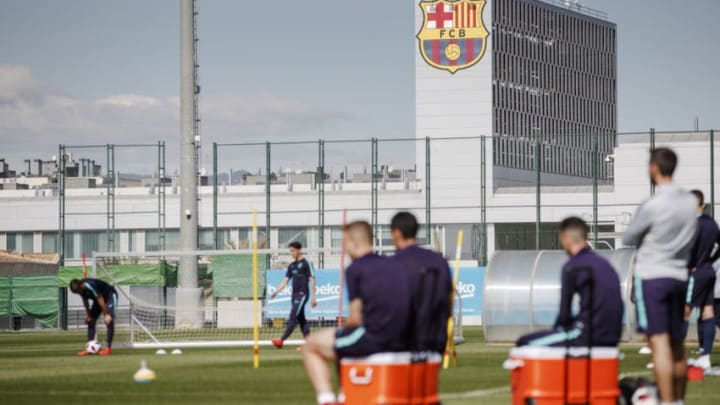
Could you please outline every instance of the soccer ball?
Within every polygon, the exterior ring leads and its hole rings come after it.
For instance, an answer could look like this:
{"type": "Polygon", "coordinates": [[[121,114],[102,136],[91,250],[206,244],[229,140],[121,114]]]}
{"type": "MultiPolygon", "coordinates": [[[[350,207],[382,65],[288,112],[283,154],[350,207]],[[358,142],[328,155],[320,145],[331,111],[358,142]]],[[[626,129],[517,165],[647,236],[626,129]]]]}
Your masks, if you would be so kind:
{"type": "Polygon", "coordinates": [[[92,341],[87,342],[86,349],[87,352],[91,354],[96,354],[100,351],[101,347],[101,346],[99,342],[95,340],[90,340],[92,341]]]}

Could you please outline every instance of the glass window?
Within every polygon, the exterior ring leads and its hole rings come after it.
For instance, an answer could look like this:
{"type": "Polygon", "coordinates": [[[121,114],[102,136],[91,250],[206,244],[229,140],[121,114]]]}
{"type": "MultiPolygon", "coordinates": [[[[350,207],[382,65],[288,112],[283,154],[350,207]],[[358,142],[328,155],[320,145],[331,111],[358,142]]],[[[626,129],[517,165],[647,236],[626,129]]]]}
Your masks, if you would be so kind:
{"type": "Polygon", "coordinates": [[[55,232],[43,232],[42,237],[42,253],[58,253],[58,234],[55,232]]]}
{"type": "Polygon", "coordinates": [[[34,240],[33,233],[24,232],[26,233],[6,233],[6,242],[7,250],[16,252],[21,253],[32,253],[34,248],[34,240]]]}
{"type": "Polygon", "coordinates": [[[6,236],[6,242],[7,250],[10,251],[14,252],[19,251],[18,240],[17,241],[18,235],[17,233],[7,233],[6,236]]]}
{"type": "Polygon", "coordinates": [[[288,244],[295,241],[300,243],[301,245],[305,247],[308,245],[307,228],[301,227],[288,227],[284,228],[279,228],[278,233],[278,247],[281,248],[287,247],[288,244]]]}

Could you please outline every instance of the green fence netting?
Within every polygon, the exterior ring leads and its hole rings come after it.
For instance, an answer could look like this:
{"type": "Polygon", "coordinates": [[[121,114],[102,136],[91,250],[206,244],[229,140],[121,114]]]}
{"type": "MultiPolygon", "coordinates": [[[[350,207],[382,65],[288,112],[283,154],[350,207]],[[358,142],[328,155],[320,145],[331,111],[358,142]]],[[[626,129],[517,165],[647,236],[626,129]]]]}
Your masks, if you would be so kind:
{"type": "Polygon", "coordinates": [[[57,278],[53,276],[1,276],[0,281],[0,315],[19,316],[28,316],[38,319],[45,327],[56,327],[59,305],[58,301],[57,278]]]}
{"type": "MultiPolygon", "coordinates": [[[[177,279],[177,266],[164,263],[156,264],[97,264],[97,278],[106,281],[121,285],[162,286],[175,286],[177,279]],[[113,277],[108,276],[109,272],[113,277]]],[[[82,266],[64,266],[60,267],[57,279],[57,286],[62,287],[67,287],[70,281],[75,278],[82,278],[82,266]]],[[[88,272],[92,271],[88,268],[88,272]]]]}
{"type": "MultiPolygon", "coordinates": [[[[208,270],[213,279],[213,296],[219,298],[243,298],[247,299],[252,298],[252,255],[222,255],[213,257],[213,259],[208,270]]],[[[264,296],[264,287],[266,282],[265,265],[266,259],[264,255],[258,258],[259,265],[258,278],[258,290],[260,296],[264,296]]]]}

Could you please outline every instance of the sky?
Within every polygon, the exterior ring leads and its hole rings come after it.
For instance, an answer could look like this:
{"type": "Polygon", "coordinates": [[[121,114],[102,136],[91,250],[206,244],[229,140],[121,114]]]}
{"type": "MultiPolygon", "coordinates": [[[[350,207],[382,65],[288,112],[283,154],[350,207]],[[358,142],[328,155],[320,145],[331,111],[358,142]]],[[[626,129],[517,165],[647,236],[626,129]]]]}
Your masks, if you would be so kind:
{"type": "MultiPolygon", "coordinates": [[[[239,143],[259,141],[414,137],[414,16],[415,0],[391,1],[369,0],[359,2],[319,0],[313,2],[198,0],[198,18],[203,154],[203,167],[209,166],[211,142],[239,143]]],[[[61,144],[152,143],[167,141],[169,166],[173,169],[179,147],[179,4],[177,0],[125,1],[72,0],[0,0],[0,154],[18,171],[23,158],[50,158],[61,144]]],[[[584,5],[607,12],[610,20],[618,24],[619,126],[620,131],[691,129],[697,114],[701,128],[720,128],[720,80],[717,74],[720,56],[716,19],[720,12],[720,0],[692,0],[677,3],[666,0],[585,0],[584,5]]],[[[152,171],[156,152],[149,149],[118,151],[123,171],[152,171]]],[[[316,165],[316,145],[289,146],[281,164],[308,168],[316,165]]],[[[369,146],[334,146],[328,155],[341,162],[369,160],[369,146]]],[[[262,148],[222,149],[229,156],[261,156],[262,148]]],[[[247,163],[234,161],[235,168],[254,169],[258,161],[249,158],[247,163]]],[[[84,156],[104,156],[104,150],[81,151],[84,156]]],[[[413,156],[412,148],[395,148],[398,154],[413,156]]]]}

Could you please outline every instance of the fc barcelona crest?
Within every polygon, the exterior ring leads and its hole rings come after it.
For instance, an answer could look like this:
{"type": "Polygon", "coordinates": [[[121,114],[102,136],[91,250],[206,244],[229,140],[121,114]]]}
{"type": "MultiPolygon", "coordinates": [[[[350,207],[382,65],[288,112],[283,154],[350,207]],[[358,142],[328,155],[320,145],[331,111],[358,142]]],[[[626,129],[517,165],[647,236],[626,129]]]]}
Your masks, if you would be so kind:
{"type": "Polygon", "coordinates": [[[421,28],[417,36],[421,55],[428,64],[436,68],[448,71],[453,74],[457,71],[473,66],[481,60],[486,52],[488,32],[482,19],[483,11],[487,0],[435,0],[433,1],[422,1],[418,4],[422,10],[424,18],[421,28]]]}

